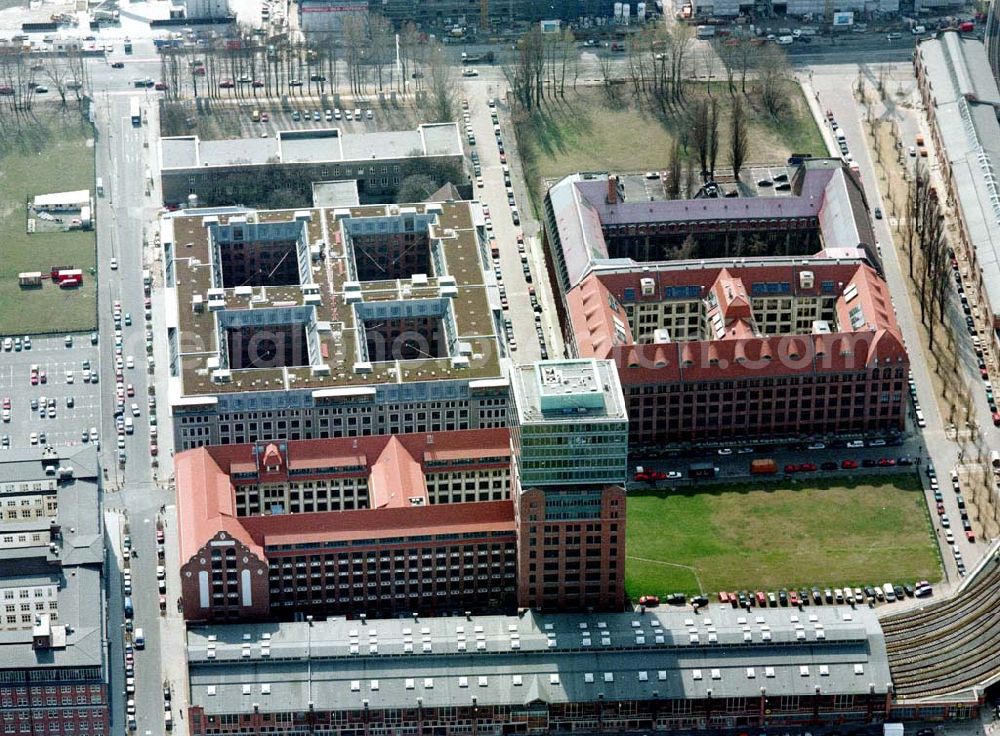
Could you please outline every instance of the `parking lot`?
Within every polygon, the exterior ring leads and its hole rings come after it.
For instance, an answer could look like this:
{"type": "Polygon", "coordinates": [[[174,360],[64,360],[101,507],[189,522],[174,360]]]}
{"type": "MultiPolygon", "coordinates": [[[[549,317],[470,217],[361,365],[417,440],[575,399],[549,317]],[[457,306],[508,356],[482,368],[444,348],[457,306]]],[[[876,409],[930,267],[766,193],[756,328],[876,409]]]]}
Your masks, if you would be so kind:
{"type": "Polygon", "coordinates": [[[170,123],[164,120],[168,127],[161,132],[165,135],[190,134],[192,124],[199,133],[211,137],[274,137],[278,131],[338,128],[345,134],[365,133],[414,128],[417,121],[411,108],[394,104],[390,97],[356,97],[338,94],[290,95],[284,101],[262,96],[258,101],[246,90],[247,96],[232,100],[229,104],[214,104],[209,114],[195,113],[193,106],[187,117],[186,130],[169,129],[170,123]]]}
{"type": "MultiPolygon", "coordinates": [[[[791,196],[790,171],[784,164],[775,166],[753,166],[743,170],[738,185],[733,179],[730,172],[722,170],[717,171],[716,182],[721,189],[720,196],[763,197],[791,196]]],[[[666,188],[668,173],[661,171],[650,171],[643,174],[619,174],[619,183],[624,189],[626,201],[658,201],[668,199],[666,188]]],[[[681,192],[686,191],[682,185],[681,192]]]]}
{"type": "Polygon", "coordinates": [[[73,445],[82,443],[82,430],[100,426],[100,384],[83,383],[84,361],[90,361],[91,368],[96,368],[97,347],[91,345],[88,335],[73,335],[73,347],[67,348],[64,336],[31,338],[32,348],[0,353],[0,397],[11,399],[10,420],[2,423],[0,447],[28,448],[31,444],[30,435],[36,433],[38,445],[44,432],[44,443],[55,446],[73,445]],[[32,365],[38,365],[40,380],[33,386],[30,377],[32,365]],[[54,401],[43,417],[40,412],[43,396],[47,405],[54,401]],[[72,371],[72,383],[67,377],[67,371],[72,371]],[[67,406],[71,397],[73,406],[67,406]],[[38,408],[32,409],[33,401],[38,408]]]}

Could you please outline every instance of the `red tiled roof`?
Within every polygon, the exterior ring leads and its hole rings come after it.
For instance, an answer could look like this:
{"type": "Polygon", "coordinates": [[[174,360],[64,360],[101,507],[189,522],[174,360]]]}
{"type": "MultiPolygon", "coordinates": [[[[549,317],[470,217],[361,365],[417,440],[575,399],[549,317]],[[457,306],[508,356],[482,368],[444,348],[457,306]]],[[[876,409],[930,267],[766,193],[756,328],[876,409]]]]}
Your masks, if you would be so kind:
{"type": "Polygon", "coordinates": [[[612,357],[618,362],[622,383],[689,381],[813,372],[849,371],[866,367],[878,361],[895,363],[907,358],[884,280],[868,265],[855,261],[821,263],[813,259],[803,266],[786,262],[761,265],[707,265],[703,267],[640,269],[609,273],[593,272],[566,295],[580,357],[612,357]],[[616,337],[615,318],[624,323],[628,341],[632,338],[621,303],[628,288],[636,303],[662,301],[666,287],[699,287],[702,298],[712,289],[719,304],[709,315],[721,312],[725,330],[718,339],[657,344],[624,344],[616,337]],[[834,282],[838,297],[837,318],[843,333],[757,336],[746,283],[788,282],[792,295],[819,296],[824,282],[834,282]],[[641,279],[654,279],[653,295],[642,296],[641,279]],[[804,271],[813,272],[812,283],[799,275],[804,271]],[[852,308],[861,306],[854,321],[852,327],[852,308]]]}
{"type": "Polygon", "coordinates": [[[421,507],[385,508],[377,511],[359,510],[330,513],[313,513],[247,517],[240,520],[256,543],[263,546],[329,541],[348,541],[383,538],[498,531],[513,532],[515,528],[513,502],[508,500],[470,503],[427,505],[421,507]]]}
{"type": "Polygon", "coordinates": [[[352,511],[237,518],[230,472],[253,472],[257,467],[253,445],[223,445],[198,448],[179,453],[175,458],[180,553],[183,561],[189,559],[214,535],[224,530],[263,558],[262,544],[269,533],[285,539],[300,533],[306,537],[326,534],[331,539],[381,536],[380,529],[410,530],[410,534],[431,533],[440,524],[474,531],[479,523],[494,524],[507,518],[506,511],[486,508],[496,503],[509,511],[509,522],[513,529],[512,502],[428,505],[421,464],[425,459],[456,460],[509,456],[509,431],[503,428],[403,435],[293,441],[276,443],[261,449],[271,465],[281,464],[293,469],[334,468],[354,464],[367,464],[367,458],[376,458],[370,470],[369,488],[374,508],[352,511]],[[409,497],[422,497],[424,507],[409,506],[409,497]]]}
{"type": "Polygon", "coordinates": [[[412,498],[420,499],[420,503],[427,504],[427,493],[421,464],[404,448],[398,437],[394,436],[389,438],[382,452],[372,466],[369,478],[369,492],[370,506],[374,509],[408,507],[412,498]]]}

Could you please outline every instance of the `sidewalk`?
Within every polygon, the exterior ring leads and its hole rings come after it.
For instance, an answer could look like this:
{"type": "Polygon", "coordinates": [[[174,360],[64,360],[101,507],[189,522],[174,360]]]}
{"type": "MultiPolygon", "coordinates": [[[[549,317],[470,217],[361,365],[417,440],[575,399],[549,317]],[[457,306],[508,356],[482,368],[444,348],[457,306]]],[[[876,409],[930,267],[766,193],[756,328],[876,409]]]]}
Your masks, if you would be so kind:
{"type": "Polygon", "coordinates": [[[177,606],[181,589],[177,527],[176,506],[171,504],[166,507],[165,512],[160,514],[165,532],[165,560],[167,587],[167,598],[166,615],[160,618],[161,666],[161,674],[164,681],[169,682],[172,695],[172,713],[175,720],[175,730],[188,731],[187,725],[183,725],[188,706],[187,696],[188,690],[186,644],[186,626],[182,615],[177,606]]]}

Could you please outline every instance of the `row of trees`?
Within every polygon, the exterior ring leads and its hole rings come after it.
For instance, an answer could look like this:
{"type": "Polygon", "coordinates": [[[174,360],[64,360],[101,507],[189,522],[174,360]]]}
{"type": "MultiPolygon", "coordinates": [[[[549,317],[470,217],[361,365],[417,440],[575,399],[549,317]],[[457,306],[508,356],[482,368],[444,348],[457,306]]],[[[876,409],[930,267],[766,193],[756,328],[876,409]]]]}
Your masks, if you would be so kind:
{"type": "MultiPolygon", "coordinates": [[[[714,178],[721,153],[720,128],[725,128],[723,109],[728,106],[728,164],[738,179],[749,154],[749,116],[754,98],[766,113],[778,119],[789,112],[791,79],[787,58],[781,49],[772,44],[760,46],[747,39],[728,39],[704,53],[696,54],[692,27],[682,24],[668,26],[650,24],[624,41],[624,56],[606,52],[597,56],[607,96],[615,103],[621,89],[631,90],[632,98],[669,121],[680,137],[680,146],[671,151],[667,182],[668,193],[679,197],[682,181],[692,182],[693,177],[682,177],[680,171],[693,157],[703,181],[714,178]],[[725,78],[728,102],[721,106],[711,80],[725,78]],[[705,94],[697,94],[691,82],[697,78],[706,79],[705,94]]],[[[569,84],[575,89],[579,74],[579,54],[571,31],[543,35],[537,28],[522,36],[502,64],[518,113],[531,117],[547,103],[560,104],[569,84]]]]}
{"type": "Polygon", "coordinates": [[[439,121],[454,119],[457,86],[454,67],[449,63],[439,42],[428,41],[411,22],[400,31],[398,63],[396,53],[396,35],[390,22],[379,14],[352,14],[346,16],[339,33],[311,33],[307,44],[294,43],[284,34],[264,40],[250,29],[240,27],[232,37],[217,39],[208,47],[161,49],[161,74],[168,100],[177,101],[190,95],[218,100],[254,101],[269,98],[313,97],[346,89],[353,95],[362,96],[373,93],[417,91],[429,101],[433,119],[439,121]]]}
{"type": "Polygon", "coordinates": [[[89,68],[85,57],[77,49],[61,54],[13,54],[0,56],[0,87],[4,88],[4,94],[0,95],[0,116],[6,114],[16,116],[28,113],[36,101],[46,99],[35,91],[40,86],[46,87],[58,97],[62,106],[67,106],[70,101],[81,102],[86,91],[90,86],[89,68]]]}

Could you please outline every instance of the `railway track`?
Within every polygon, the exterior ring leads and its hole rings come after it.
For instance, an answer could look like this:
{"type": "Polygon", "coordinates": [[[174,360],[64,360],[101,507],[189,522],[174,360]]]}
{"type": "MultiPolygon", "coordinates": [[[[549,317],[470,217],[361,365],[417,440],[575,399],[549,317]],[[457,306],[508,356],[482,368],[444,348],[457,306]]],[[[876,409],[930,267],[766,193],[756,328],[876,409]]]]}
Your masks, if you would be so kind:
{"type": "Polygon", "coordinates": [[[890,667],[897,697],[908,698],[937,696],[968,689],[1000,672],[1000,574],[1000,554],[995,554],[991,562],[979,572],[974,581],[960,594],[915,610],[888,617],[882,621],[890,667]]]}

